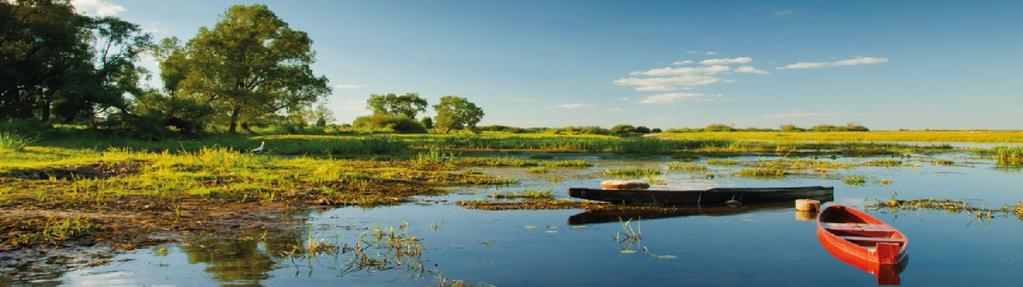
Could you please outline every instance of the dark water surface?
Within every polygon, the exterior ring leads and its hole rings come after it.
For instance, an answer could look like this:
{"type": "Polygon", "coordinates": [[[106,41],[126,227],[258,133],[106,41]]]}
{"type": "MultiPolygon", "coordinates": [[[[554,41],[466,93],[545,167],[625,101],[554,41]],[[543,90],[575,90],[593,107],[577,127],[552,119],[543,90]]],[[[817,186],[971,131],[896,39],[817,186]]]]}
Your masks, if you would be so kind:
{"type": "MultiPolygon", "coordinates": [[[[772,207],[721,212],[721,207],[706,207],[706,214],[639,220],[627,225],[641,233],[641,242],[622,242],[625,227],[619,222],[568,225],[569,218],[582,210],[526,211],[475,211],[454,205],[455,200],[485,198],[489,192],[531,189],[553,190],[561,198],[569,186],[595,186],[604,178],[599,172],[609,167],[632,166],[662,167],[671,159],[659,158],[632,160],[589,158],[598,165],[588,169],[557,169],[546,175],[527,174],[520,168],[484,168],[486,172],[523,179],[520,184],[495,188],[464,188],[458,194],[424,198],[399,206],[372,208],[341,208],[298,215],[307,227],[292,232],[254,231],[244,236],[184,238],[184,244],[170,244],[121,254],[105,265],[78,269],[63,274],[56,282],[74,286],[157,285],[199,286],[216,285],[257,285],[282,286],[333,285],[386,286],[436,286],[440,277],[464,281],[473,286],[589,285],[594,286],[673,285],[722,286],[875,286],[875,277],[835,259],[822,248],[816,238],[814,221],[798,221],[790,203],[772,207]],[[423,257],[397,265],[358,269],[351,251],[310,257],[287,255],[287,251],[310,240],[350,247],[377,227],[416,237],[423,249],[423,257]]],[[[910,239],[908,267],[900,274],[903,286],[1019,286],[1023,280],[1023,222],[1010,214],[982,220],[971,214],[924,211],[872,211],[868,212],[898,228],[910,239]]],[[[894,194],[903,199],[926,198],[957,199],[994,207],[1023,201],[1023,172],[996,168],[990,161],[975,159],[961,153],[940,156],[957,161],[957,166],[934,166],[924,159],[907,160],[918,167],[862,168],[835,171],[837,177],[797,176],[779,180],[746,179],[728,175],[736,168],[711,167],[716,178],[670,171],[661,176],[665,185],[674,187],[835,185],[835,202],[860,207],[876,199],[888,199],[894,194]],[[847,175],[867,175],[866,186],[847,186],[840,179],[847,175]],[[892,185],[877,184],[878,179],[891,179],[892,185]]],[[[372,249],[368,252],[387,256],[386,248],[372,249]]]]}

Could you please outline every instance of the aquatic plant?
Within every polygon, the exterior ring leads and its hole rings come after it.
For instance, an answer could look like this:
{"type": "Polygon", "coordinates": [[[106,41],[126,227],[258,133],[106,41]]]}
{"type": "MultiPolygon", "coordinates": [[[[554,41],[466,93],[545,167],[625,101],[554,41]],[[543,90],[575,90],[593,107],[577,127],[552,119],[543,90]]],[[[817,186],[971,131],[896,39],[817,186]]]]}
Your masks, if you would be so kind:
{"type": "Polygon", "coordinates": [[[931,210],[938,210],[953,213],[961,213],[965,212],[982,219],[990,219],[997,215],[1001,215],[1014,214],[1021,219],[1023,219],[1023,202],[1013,207],[1005,206],[998,208],[990,208],[983,206],[976,206],[960,200],[946,199],[898,199],[894,194],[891,199],[885,200],[878,200],[865,206],[869,209],[877,210],[882,209],[893,210],[920,210],[924,209],[931,210]]]}
{"type": "Polygon", "coordinates": [[[739,162],[735,160],[729,159],[724,159],[712,158],[714,159],[709,159],[705,162],[709,165],[724,166],[731,166],[738,165],[739,162]]]}
{"type": "Polygon", "coordinates": [[[779,178],[784,177],[788,174],[785,169],[777,168],[773,168],[770,167],[766,168],[744,168],[739,170],[735,174],[742,177],[759,178],[779,178]]]}
{"type": "Polygon", "coordinates": [[[632,167],[624,167],[622,168],[615,168],[607,169],[603,171],[603,175],[608,176],[623,178],[639,178],[656,176],[661,174],[661,170],[654,168],[632,167]]]}
{"type": "Polygon", "coordinates": [[[1000,146],[992,149],[990,151],[998,165],[1011,166],[1023,165],[1023,147],[1019,146],[1000,146]]]}
{"type": "Polygon", "coordinates": [[[900,160],[892,159],[879,159],[875,160],[871,160],[863,163],[864,166],[879,167],[891,167],[900,166],[904,163],[900,160]]]}
{"type": "Polygon", "coordinates": [[[554,195],[553,191],[549,190],[524,190],[519,192],[497,192],[490,194],[491,197],[497,199],[553,199],[554,195]]]}
{"type": "Polygon", "coordinates": [[[694,163],[688,162],[671,162],[666,165],[666,168],[673,171],[677,170],[692,173],[703,173],[708,171],[708,167],[694,163]]]}
{"type": "Polygon", "coordinates": [[[864,185],[867,181],[867,178],[863,176],[855,175],[853,176],[848,176],[844,177],[842,181],[847,185],[854,186],[860,186],[864,185]]]}
{"type": "Polygon", "coordinates": [[[524,171],[528,173],[541,174],[550,172],[550,168],[546,167],[532,167],[524,169],[526,170],[524,171]]]}

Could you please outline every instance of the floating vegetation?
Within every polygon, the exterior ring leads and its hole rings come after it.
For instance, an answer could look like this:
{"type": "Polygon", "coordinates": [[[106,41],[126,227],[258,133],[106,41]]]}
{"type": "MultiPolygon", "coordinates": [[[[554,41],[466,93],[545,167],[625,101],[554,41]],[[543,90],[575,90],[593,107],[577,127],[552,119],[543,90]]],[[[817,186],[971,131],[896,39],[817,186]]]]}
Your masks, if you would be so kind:
{"type": "Polygon", "coordinates": [[[850,164],[831,161],[814,160],[800,159],[777,159],[773,160],[767,160],[757,161],[748,165],[755,167],[762,168],[780,169],[793,171],[810,170],[821,172],[826,172],[827,170],[851,168],[850,164]]]}
{"type": "Polygon", "coordinates": [[[854,186],[861,186],[866,184],[867,180],[868,179],[864,176],[855,175],[853,176],[847,176],[842,179],[843,183],[847,185],[854,186]]]}
{"type": "Polygon", "coordinates": [[[558,183],[562,181],[563,179],[563,177],[559,175],[549,175],[545,177],[545,180],[551,183],[558,183]]]}
{"type": "Polygon", "coordinates": [[[607,169],[603,171],[604,176],[609,176],[621,178],[632,178],[653,177],[661,174],[661,170],[654,168],[629,167],[617,168],[607,169]]]}
{"type": "Polygon", "coordinates": [[[715,158],[713,159],[709,159],[705,162],[709,165],[722,166],[734,166],[739,164],[740,163],[736,160],[728,159],[719,159],[715,158]]]}
{"type": "Polygon", "coordinates": [[[540,163],[541,166],[552,167],[565,167],[582,168],[591,167],[593,164],[583,160],[545,160],[540,163]]]}
{"type": "Polygon", "coordinates": [[[491,197],[497,199],[553,199],[554,195],[553,191],[549,190],[525,190],[520,192],[497,192],[490,194],[491,197]]]}
{"type": "Polygon", "coordinates": [[[708,171],[708,169],[706,166],[690,162],[672,162],[667,164],[666,169],[673,171],[682,171],[690,173],[704,173],[708,171]]]}
{"type": "Polygon", "coordinates": [[[759,178],[783,178],[788,174],[786,170],[779,168],[743,168],[736,172],[735,174],[742,177],[759,178]]]}
{"type": "Polygon", "coordinates": [[[592,164],[583,160],[544,160],[526,159],[506,157],[465,157],[453,161],[463,165],[497,167],[558,167],[583,168],[592,166],[592,164]]]}
{"type": "Polygon", "coordinates": [[[585,201],[554,199],[546,200],[531,200],[516,202],[503,202],[480,200],[463,200],[455,203],[458,205],[466,208],[484,210],[544,210],[567,209],[583,209],[598,208],[608,204],[585,201]]]}
{"type": "Polygon", "coordinates": [[[900,160],[892,159],[879,159],[875,160],[871,160],[863,163],[864,166],[879,167],[893,167],[900,166],[904,163],[900,160]]]}
{"type": "Polygon", "coordinates": [[[550,173],[550,169],[546,168],[546,166],[534,166],[534,168],[528,168],[526,169],[526,173],[535,174],[543,174],[550,173]]]}
{"type": "Polygon", "coordinates": [[[935,160],[931,161],[931,164],[937,166],[950,166],[955,164],[955,162],[951,160],[943,159],[938,159],[940,160],[935,160]]]}
{"type": "Polygon", "coordinates": [[[898,199],[893,196],[890,200],[879,200],[866,206],[869,209],[877,210],[886,209],[894,211],[899,210],[937,210],[955,213],[969,213],[983,219],[989,219],[996,215],[1006,215],[1011,213],[1023,220],[1023,202],[1013,207],[1008,206],[1004,206],[1000,208],[990,208],[982,206],[976,206],[960,200],[944,199],[912,199],[908,200],[898,199]]]}
{"type": "Polygon", "coordinates": [[[890,179],[879,179],[878,182],[878,184],[883,185],[890,185],[892,184],[892,180],[890,179]]]}
{"type": "Polygon", "coordinates": [[[426,272],[425,266],[422,262],[423,248],[416,237],[408,234],[408,224],[403,222],[396,230],[393,226],[386,229],[376,226],[360,234],[356,243],[352,246],[347,248],[345,252],[351,252],[353,257],[341,273],[348,273],[360,271],[374,272],[404,267],[411,271],[416,271],[422,273],[426,272]]]}

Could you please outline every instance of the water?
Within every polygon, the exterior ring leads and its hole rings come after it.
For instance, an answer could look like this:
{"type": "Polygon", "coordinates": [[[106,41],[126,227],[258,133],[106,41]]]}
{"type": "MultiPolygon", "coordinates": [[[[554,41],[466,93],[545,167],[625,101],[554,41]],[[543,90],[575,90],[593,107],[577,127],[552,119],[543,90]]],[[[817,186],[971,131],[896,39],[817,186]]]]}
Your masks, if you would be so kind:
{"type": "MultiPolygon", "coordinates": [[[[552,172],[561,178],[552,182],[543,175],[526,174],[521,168],[484,168],[486,172],[521,178],[523,182],[514,186],[460,189],[459,194],[420,198],[406,205],[374,208],[340,208],[294,215],[307,226],[288,231],[241,231],[228,235],[187,235],[183,244],[169,244],[118,255],[107,264],[73,270],[60,275],[53,283],[81,286],[148,285],[268,285],[272,286],[313,285],[409,286],[438,285],[439,276],[481,286],[577,285],[610,286],[634,285],[676,285],[725,286],[744,285],[875,286],[875,278],[830,256],[816,239],[814,221],[797,221],[790,203],[758,209],[718,213],[710,206],[704,214],[635,221],[628,226],[640,231],[642,240],[622,243],[623,224],[617,221],[570,226],[568,219],[582,210],[519,211],[476,211],[453,205],[456,200],[482,198],[494,190],[552,189],[561,197],[568,186],[594,186],[602,180],[601,169],[619,166],[663,166],[670,158],[623,159],[588,157],[598,166],[580,170],[568,169],[552,172]],[[407,225],[407,235],[419,238],[424,254],[399,266],[351,270],[353,254],[348,252],[310,257],[286,256],[288,250],[310,239],[350,246],[375,226],[400,232],[407,225]]],[[[983,220],[969,214],[956,214],[939,211],[868,212],[900,229],[910,239],[908,267],[900,274],[903,286],[1017,286],[1023,279],[1021,256],[1023,252],[1023,221],[1009,215],[983,220]]],[[[897,193],[898,198],[949,198],[995,207],[1022,201],[1023,176],[1017,171],[998,169],[989,161],[975,159],[965,154],[949,154],[940,156],[957,161],[957,166],[934,166],[923,160],[909,160],[919,167],[863,168],[836,171],[841,177],[797,176],[779,180],[745,179],[727,175],[736,168],[710,167],[717,178],[667,171],[663,184],[674,187],[834,185],[836,202],[858,207],[877,199],[886,199],[897,193]],[[853,188],[840,182],[843,175],[867,175],[867,185],[853,188]],[[892,185],[878,185],[878,179],[892,179],[892,185]]],[[[370,249],[371,253],[386,254],[386,249],[370,249]]]]}

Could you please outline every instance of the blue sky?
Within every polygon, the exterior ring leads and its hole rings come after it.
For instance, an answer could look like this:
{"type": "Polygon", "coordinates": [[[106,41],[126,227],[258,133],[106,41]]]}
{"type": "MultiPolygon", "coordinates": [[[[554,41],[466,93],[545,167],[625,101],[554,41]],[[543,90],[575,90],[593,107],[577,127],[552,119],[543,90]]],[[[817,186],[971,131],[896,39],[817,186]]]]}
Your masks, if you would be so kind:
{"type": "MultiPolygon", "coordinates": [[[[464,96],[482,106],[487,114],[482,123],[521,126],[610,125],[626,123],[665,128],[703,126],[713,122],[740,126],[775,127],[786,122],[801,125],[856,122],[877,129],[964,129],[968,128],[1023,129],[1023,17],[1023,1],[445,1],[262,1],[293,27],[311,34],[318,60],[313,70],[328,77],[335,89],[328,102],[341,123],[369,113],[363,103],[370,93],[417,92],[432,101],[446,94],[464,96]]],[[[249,1],[175,1],[75,0],[79,9],[92,14],[115,15],[140,24],[159,38],[171,36],[190,39],[201,26],[211,26],[228,6],[249,1]]]]}

